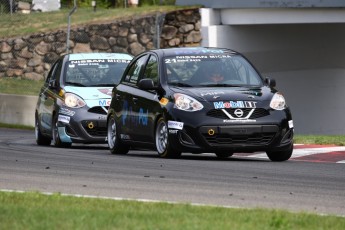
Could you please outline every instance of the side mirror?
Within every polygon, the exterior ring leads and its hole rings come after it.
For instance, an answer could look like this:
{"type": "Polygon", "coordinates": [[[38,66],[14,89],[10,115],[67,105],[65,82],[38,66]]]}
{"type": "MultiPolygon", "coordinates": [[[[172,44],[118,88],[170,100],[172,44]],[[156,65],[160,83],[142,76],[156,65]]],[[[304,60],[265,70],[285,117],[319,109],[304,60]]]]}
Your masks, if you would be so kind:
{"type": "Polygon", "coordinates": [[[276,82],[275,79],[271,79],[268,77],[265,78],[265,83],[269,86],[273,88],[274,87],[276,86],[276,82]]]}
{"type": "Polygon", "coordinates": [[[145,79],[141,79],[138,84],[138,87],[143,90],[156,90],[159,88],[155,86],[154,87],[154,83],[153,80],[148,78],[143,78],[145,79]]]}

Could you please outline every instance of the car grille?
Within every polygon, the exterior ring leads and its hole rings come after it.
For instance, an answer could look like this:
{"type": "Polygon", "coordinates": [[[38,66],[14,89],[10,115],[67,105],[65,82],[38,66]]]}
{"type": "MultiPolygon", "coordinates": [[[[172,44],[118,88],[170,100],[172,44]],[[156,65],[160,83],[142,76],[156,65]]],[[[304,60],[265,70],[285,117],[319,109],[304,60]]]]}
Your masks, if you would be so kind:
{"type": "Polygon", "coordinates": [[[263,134],[257,134],[242,136],[234,136],[227,134],[220,134],[213,136],[203,135],[208,144],[212,146],[227,145],[268,145],[274,137],[275,133],[267,133],[263,134]]]}
{"type": "Polygon", "coordinates": [[[275,125],[232,125],[230,126],[204,126],[199,128],[200,133],[204,138],[207,143],[211,146],[227,146],[231,145],[235,147],[237,145],[254,145],[258,146],[267,145],[271,142],[277,133],[279,133],[279,127],[275,125]]]}
{"type": "Polygon", "coordinates": [[[107,134],[107,130],[106,128],[98,127],[100,128],[89,129],[85,128],[85,129],[89,135],[94,136],[106,136],[107,134]]]}
{"type": "Polygon", "coordinates": [[[93,113],[99,114],[106,115],[108,110],[109,106],[97,106],[90,108],[88,111],[88,112],[93,113]]]}
{"type": "MultiPolygon", "coordinates": [[[[255,119],[269,115],[269,111],[263,108],[255,108],[254,111],[248,119],[255,119]]],[[[218,109],[213,109],[209,111],[208,110],[207,116],[223,119],[229,119],[229,118],[222,110],[218,109]]],[[[243,112],[243,116],[241,117],[246,117],[252,110],[251,108],[245,108],[241,109],[243,112]]],[[[236,109],[225,109],[231,116],[236,117],[236,116],[234,113],[236,109]]]]}

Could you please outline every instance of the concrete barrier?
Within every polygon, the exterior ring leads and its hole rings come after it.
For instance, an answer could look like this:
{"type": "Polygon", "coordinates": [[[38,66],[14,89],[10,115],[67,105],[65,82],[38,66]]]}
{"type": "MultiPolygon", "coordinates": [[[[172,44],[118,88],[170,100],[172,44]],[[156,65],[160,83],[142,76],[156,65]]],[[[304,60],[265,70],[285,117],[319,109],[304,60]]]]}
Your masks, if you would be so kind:
{"type": "Polygon", "coordinates": [[[0,94],[0,123],[14,124],[30,126],[34,126],[35,121],[34,116],[35,118],[35,109],[38,98],[37,96],[11,95],[13,94],[0,94]]]}

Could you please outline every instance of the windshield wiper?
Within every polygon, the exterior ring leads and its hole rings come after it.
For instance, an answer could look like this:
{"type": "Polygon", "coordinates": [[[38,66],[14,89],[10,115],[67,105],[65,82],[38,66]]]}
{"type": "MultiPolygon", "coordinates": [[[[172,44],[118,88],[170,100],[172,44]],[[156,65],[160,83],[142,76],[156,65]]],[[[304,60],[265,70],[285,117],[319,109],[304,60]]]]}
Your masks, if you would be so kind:
{"type": "Polygon", "coordinates": [[[209,87],[242,87],[241,85],[227,84],[206,84],[204,85],[200,85],[198,86],[209,87]]]}
{"type": "Polygon", "coordinates": [[[70,85],[75,86],[85,87],[86,86],[80,83],[74,82],[65,82],[66,85],[70,85]]]}
{"type": "Polygon", "coordinates": [[[90,85],[90,87],[105,87],[109,86],[113,87],[117,84],[113,83],[104,83],[102,84],[98,84],[90,85]]]}
{"type": "Polygon", "coordinates": [[[185,83],[177,82],[172,82],[168,84],[170,85],[182,87],[191,87],[193,86],[185,83]]]}

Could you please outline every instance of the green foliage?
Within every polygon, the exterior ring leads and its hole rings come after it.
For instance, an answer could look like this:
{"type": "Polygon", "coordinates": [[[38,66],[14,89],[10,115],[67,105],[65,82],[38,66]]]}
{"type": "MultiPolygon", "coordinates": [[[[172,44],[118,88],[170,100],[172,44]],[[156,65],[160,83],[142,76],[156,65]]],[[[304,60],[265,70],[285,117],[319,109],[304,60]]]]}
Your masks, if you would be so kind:
{"type": "Polygon", "coordinates": [[[294,143],[297,144],[311,144],[328,145],[332,145],[345,146],[345,136],[343,135],[329,135],[325,136],[321,135],[295,135],[294,138],[294,143]]]}
{"type": "Polygon", "coordinates": [[[345,223],[345,218],[341,217],[310,214],[306,213],[291,213],[286,211],[263,209],[236,209],[206,206],[195,206],[188,204],[177,204],[140,202],[132,201],[118,201],[107,199],[101,199],[81,198],[66,196],[60,194],[44,195],[37,192],[21,193],[0,192],[0,220],[2,229],[182,229],[186,230],[191,229],[237,229],[241,230],[262,229],[272,230],[283,229],[331,229],[333,230],[344,229],[345,223]]]}
{"type": "MultiPolygon", "coordinates": [[[[126,4],[128,4],[128,0],[96,0],[97,7],[104,8],[111,8],[122,7],[126,4]]],[[[139,6],[143,6],[162,5],[175,5],[175,0],[139,0],[139,6]]],[[[76,3],[78,7],[90,7],[91,5],[92,0],[76,0],[76,3]]],[[[74,0],[61,0],[61,5],[68,6],[73,6],[74,4],[74,0]]]]}

